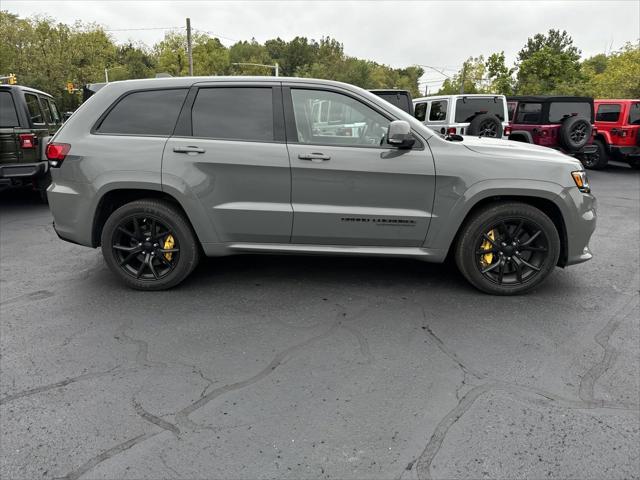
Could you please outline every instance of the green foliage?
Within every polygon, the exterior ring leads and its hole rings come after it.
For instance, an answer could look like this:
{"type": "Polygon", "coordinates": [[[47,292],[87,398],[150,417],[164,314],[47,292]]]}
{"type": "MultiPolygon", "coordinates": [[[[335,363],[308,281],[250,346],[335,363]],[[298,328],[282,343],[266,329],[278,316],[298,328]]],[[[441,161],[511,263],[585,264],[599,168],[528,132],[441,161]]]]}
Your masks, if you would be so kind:
{"type": "Polygon", "coordinates": [[[582,65],[587,78],[587,92],[597,98],[640,98],[640,47],[628,42],[622,49],[608,56],[598,55],[586,60],[582,65]]]}

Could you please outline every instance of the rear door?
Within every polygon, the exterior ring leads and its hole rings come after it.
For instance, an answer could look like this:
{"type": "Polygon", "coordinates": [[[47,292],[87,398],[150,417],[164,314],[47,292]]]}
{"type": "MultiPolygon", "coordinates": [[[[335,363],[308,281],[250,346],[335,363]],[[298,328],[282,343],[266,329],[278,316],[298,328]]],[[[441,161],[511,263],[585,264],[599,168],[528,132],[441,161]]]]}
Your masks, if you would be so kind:
{"type": "Polygon", "coordinates": [[[183,109],[177,129],[166,145],[163,157],[163,185],[171,183],[186,191],[200,202],[221,242],[289,243],[291,234],[292,221],[290,164],[284,137],[284,122],[280,85],[272,82],[230,83],[217,82],[209,84],[201,84],[192,88],[187,103],[183,109]]]}
{"type": "Polygon", "coordinates": [[[384,143],[386,131],[392,118],[374,105],[346,91],[332,87],[315,88],[307,84],[291,84],[283,92],[285,104],[288,148],[291,160],[293,221],[292,243],[307,244],[403,247],[417,247],[423,244],[431,217],[435,183],[434,163],[429,149],[418,140],[413,150],[399,150],[384,143]],[[316,122],[314,107],[319,104],[328,104],[331,130],[316,122]]]}
{"type": "Polygon", "coordinates": [[[19,161],[21,154],[18,142],[18,137],[14,129],[20,129],[20,122],[18,113],[14,99],[11,90],[0,90],[0,164],[5,163],[15,163],[19,161]]]}

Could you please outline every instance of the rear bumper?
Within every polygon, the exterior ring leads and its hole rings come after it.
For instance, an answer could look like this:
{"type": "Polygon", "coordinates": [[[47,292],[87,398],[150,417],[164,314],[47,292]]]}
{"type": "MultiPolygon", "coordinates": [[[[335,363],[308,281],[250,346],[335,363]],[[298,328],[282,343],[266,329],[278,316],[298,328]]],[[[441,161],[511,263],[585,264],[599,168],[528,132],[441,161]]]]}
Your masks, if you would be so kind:
{"type": "Polygon", "coordinates": [[[35,163],[24,163],[4,164],[0,165],[0,179],[10,179],[14,178],[16,179],[33,177],[43,175],[47,172],[48,166],[47,162],[37,162],[35,163]]]}
{"type": "Polygon", "coordinates": [[[587,154],[585,155],[593,154],[597,152],[597,148],[596,145],[592,144],[588,144],[578,151],[575,153],[580,155],[583,154],[587,154]]]}
{"type": "Polygon", "coordinates": [[[610,148],[611,153],[615,156],[624,158],[629,157],[640,157],[640,146],[621,146],[612,145],[610,148]]]}

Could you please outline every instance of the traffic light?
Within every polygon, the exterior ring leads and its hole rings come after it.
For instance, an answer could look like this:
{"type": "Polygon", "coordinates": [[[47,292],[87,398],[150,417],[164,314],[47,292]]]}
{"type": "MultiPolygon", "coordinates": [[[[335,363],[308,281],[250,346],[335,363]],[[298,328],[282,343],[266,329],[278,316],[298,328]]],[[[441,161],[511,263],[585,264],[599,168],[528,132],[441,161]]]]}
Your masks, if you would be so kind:
{"type": "Polygon", "coordinates": [[[8,82],[10,85],[14,85],[17,84],[17,79],[15,74],[11,73],[9,75],[8,82]]]}
{"type": "Polygon", "coordinates": [[[69,94],[72,94],[74,91],[75,90],[74,85],[72,82],[67,82],[66,85],[66,89],[69,94]]]}

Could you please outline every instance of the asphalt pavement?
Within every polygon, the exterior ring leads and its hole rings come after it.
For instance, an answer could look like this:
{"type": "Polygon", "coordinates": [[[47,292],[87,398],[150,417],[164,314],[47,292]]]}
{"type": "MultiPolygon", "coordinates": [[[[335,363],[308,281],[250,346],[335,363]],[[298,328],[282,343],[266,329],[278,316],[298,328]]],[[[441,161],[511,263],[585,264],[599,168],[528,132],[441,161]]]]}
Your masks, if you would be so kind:
{"type": "Polygon", "coordinates": [[[321,478],[358,479],[567,479],[640,479],[640,172],[617,163],[600,172],[590,172],[592,188],[599,201],[599,223],[591,244],[595,259],[584,264],[556,270],[543,286],[529,295],[507,298],[489,296],[472,289],[451,265],[433,265],[411,260],[282,256],[240,256],[206,260],[182,286],[168,292],[144,293],[126,289],[104,266],[100,251],[62,242],[52,229],[50,213],[30,191],[0,193],[0,478],[4,479],[321,478]]]}

